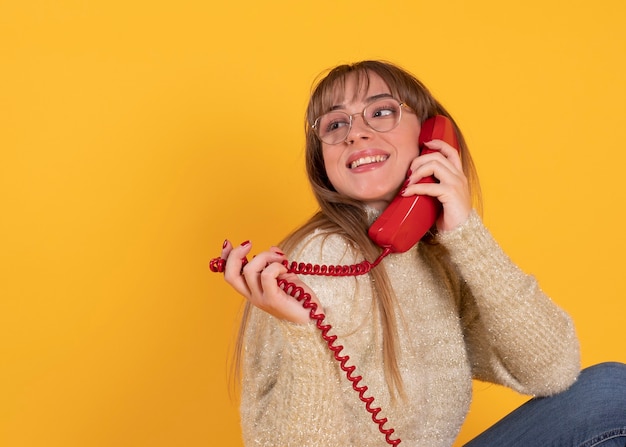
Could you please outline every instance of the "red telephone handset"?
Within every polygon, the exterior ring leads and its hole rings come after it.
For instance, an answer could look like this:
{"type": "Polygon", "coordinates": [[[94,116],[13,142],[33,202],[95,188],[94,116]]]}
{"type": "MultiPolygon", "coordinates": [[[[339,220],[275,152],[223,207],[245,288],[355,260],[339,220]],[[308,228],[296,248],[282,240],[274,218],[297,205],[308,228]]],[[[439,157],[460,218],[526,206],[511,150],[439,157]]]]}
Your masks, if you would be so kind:
{"type": "MultiPolygon", "coordinates": [[[[406,251],[416,244],[434,224],[441,210],[441,204],[436,198],[429,196],[413,196],[405,197],[397,195],[370,228],[368,232],[369,237],[378,245],[391,252],[400,253],[406,251]]],[[[422,125],[419,137],[420,155],[431,152],[423,143],[435,139],[443,140],[458,150],[459,146],[454,127],[450,119],[442,115],[437,115],[424,121],[422,125]]],[[[437,181],[431,176],[422,180],[418,183],[432,183],[437,181]]]]}

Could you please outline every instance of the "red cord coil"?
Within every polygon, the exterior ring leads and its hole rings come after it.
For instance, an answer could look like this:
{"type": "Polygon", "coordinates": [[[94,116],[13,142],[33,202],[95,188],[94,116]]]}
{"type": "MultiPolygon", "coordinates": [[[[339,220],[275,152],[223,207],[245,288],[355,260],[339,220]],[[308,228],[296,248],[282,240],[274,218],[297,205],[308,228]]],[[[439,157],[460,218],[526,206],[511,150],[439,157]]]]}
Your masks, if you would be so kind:
{"type": "Polygon", "coordinates": [[[377,424],[380,432],[385,436],[385,441],[390,445],[396,446],[401,443],[400,439],[391,439],[394,429],[384,427],[388,420],[387,418],[377,418],[382,409],[373,405],[374,397],[366,397],[365,394],[368,389],[366,385],[359,386],[363,376],[353,374],[356,369],[354,365],[347,366],[349,355],[339,355],[343,349],[343,345],[336,345],[337,336],[328,334],[332,328],[330,324],[324,324],[325,315],[322,313],[316,313],[318,308],[317,304],[311,301],[311,297],[309,293],[305,292],[303,288],[296,285],[283,279],[279,279],[278,284],[285,292],[296,299],[301,302],[303,307],[310,310],[310,318],[315,321],[316,327],[321,331],[321,335],[328,347],[333,353],[334,358],[339,362],[341,368],[346,374],[347,379],[351,382],[353,388],[358,394],[361,401],[365,403],[365,408],[371,415],[373,422],[377,424]]]}
{"type": "Polygon", "coordinates": [[[294,273],[304,275],[331,276],[356,276],[365,274],[369,272],[373,266],[369,261],[365,260],[358,264],[352,265],[341,265],[329,266],[306,263],[308,264],[302,263],[283,261],[283,264],[287,269],[289,273],[294,273]]]}
{"type": "MultiPolygon", "coordinates": [[[[365,394],[369,388],[365,385],[359,385],[363,377],[355,374],[356,366],[347,364],[350,359],[348,355],[340,355],[344,347],[335,343],[338,337],[334,335],[329,335],[332,326],[324,323],[325,315],[317,312],[318,305],[311,301],[311,295],[295,284],[282,279],[277,279],[278,284],[281,289],[301,303],[304,308],[309,310],[309,316],[315,323],[328,347],[333,353],[334,358],[339,362],[341,368],[346,374],[347,379],[351,382],[352,387],[358,394],[360,400],[365,403],[365,408],[371,415],[373,422],[378,425],[379,430],[385,437],[387,444],[395,446],[401,443],[401,439],[391,439],[394,429],[384,427],[388,420],[387,418],[377,418],[382,409],[373,405],[374,397],[366,397],[365,394]]],[[[283,265],[287,268],[288,272],[304,275],[339,276],[359,276],[367,273],[392,251],[386,248],[377,259],[372,263],[366,260],[354,265],[339,265],[331,266],[283,261],[283,265]]],[[[224,272],[226,260],[219,258],[213,258],[209,264],[210,270],[214,272],[224,272]]],[[[248,261],[244,257],[242,267],[246,265],[248,261]]]]}

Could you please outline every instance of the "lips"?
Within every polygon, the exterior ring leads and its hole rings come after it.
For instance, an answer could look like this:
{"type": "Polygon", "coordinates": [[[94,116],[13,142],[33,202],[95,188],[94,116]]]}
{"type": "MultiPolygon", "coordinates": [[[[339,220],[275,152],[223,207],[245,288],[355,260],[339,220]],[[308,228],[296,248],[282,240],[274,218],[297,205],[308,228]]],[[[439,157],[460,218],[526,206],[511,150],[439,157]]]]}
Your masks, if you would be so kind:
{"type": "Polygon", "coordinates": [[[380,163],[385,161],[389,158],[389,154],[377,151],[376,152],[366,151],[362,151],[352,155],[347,162],[347,167],[350,169],[354,169],[359,167],[376,163],[380,163]]]}

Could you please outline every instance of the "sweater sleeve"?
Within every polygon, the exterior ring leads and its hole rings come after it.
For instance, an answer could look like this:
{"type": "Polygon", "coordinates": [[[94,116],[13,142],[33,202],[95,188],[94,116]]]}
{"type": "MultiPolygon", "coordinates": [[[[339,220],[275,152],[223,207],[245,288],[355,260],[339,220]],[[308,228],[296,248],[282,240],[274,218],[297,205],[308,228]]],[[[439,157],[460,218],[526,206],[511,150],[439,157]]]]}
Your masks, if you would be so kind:
{"type": "Polygon", "coordinates": [[[567,388],[575,381],[580,369],[579,344],[571,318],[542,292],[535,278],[522,272],[499,247],[476,213],[472,212],[467,221],[457,229],[438,235],[439,241],[448,251],[452,263],[460,276],[461,300],[460,304],[468,354],[476,379],[502,384],[525,394],[543,396],[557,393],[567,388]]]}
{"type": "MultiPolygon", "coordinates": [[[[277,319],[258,309],[253,307],[246,331],[243,358],[242,391],[240,411],[243,437],[246,446],[316,446],[351,445],[345,428],[352,425],[336,398],[328,397],[341,395],[343,383],[335,360],[314,323],[297,324],[277,319]]],[[[290,254],[290,259],[317,263],[324,258],[331,261],[342,258],[324,248],[323,237],[312,237],[300,250],[290,254]]],[[[328,317],[326,305],[336,297],[321,293],[317,283],[324,282],[325,278],[302,276],[303,280],[316,292],[328,317]]],[[[349,281],[335,280],[332,295],[346,299],[355,292],[349,281]]]]}

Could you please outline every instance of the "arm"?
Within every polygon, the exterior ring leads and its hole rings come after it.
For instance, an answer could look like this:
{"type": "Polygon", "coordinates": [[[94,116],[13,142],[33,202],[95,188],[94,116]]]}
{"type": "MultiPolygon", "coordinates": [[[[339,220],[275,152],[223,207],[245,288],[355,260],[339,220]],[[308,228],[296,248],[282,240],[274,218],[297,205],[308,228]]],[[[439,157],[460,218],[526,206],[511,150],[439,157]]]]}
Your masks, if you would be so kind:
{"type": "Polygon", "coordinates": [[[475,377],[482,380],[503,384],[525,394],[538,395],[550,395],[566,389],[577,377],[580,367],[579,345],[571,318],[548,298],[540,289],[535,278],[522,272],[506,255],[494,240],[474,211],[464,224],[452,231],[439,235],[439,240],[448,250],[451,262],[461,277],[461,313],[466,333],[466,342],[475,377]]]}

